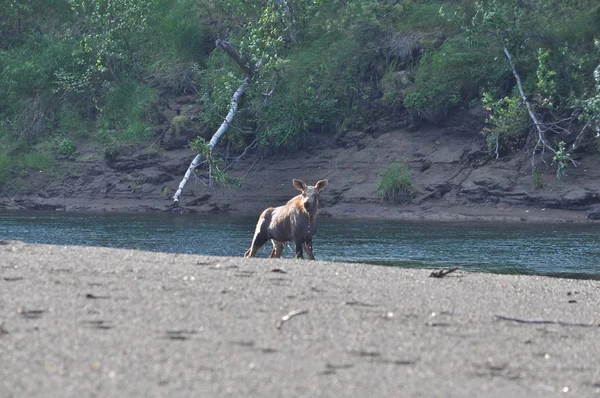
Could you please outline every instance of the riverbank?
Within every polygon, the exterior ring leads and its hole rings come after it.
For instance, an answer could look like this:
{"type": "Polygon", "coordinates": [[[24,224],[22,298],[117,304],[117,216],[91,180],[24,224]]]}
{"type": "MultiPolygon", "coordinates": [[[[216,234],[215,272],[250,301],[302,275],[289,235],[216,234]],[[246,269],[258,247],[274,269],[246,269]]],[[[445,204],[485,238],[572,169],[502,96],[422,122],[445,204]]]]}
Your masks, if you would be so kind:
{"type": "Polygon", "coordinates": [[[190,148],[179,147],[148,153],[145,147],[108,158],[89,143],[80,146],[78,156],[66,160],[52,173],[30,170],[0,188],[0,209],[49,210],[88,212],[162,212],[244,215],[258,216],[266,207],[283,205],[299,192],[292,187],[292,179],[301,179],[310,185],[325,177],[330,182],[321,195],[321,216],[405,220],[522,222],[589,222],[590,218],[600,219],[600,170],[596,154],[582,154],[576,159],[580,167],[569,168],[567,176],[558,180],[551,161],[537,165],[539,174],[532,176],[530,151],[522,151],[496,160],[483,150],[479,119],[462,114],[461,125],[471,126],[465,131],[440,126],[423,126],[418,132],[403,130],[372,132],[346,132],[335,137],[326,134],[318,137],[320,142],[291,153],[273,153],[267,156],[251,151],[228,166],[228,173],[241,181],[240,187],[208,187],[205,183],[206,172],[199,169],[196,176],[188,182],[178,204],[174,205],[172,197],[195,154],[190,148]],[[413,191],[410,203],[392,204],[381,201],[378,185],[384,171],[390,164],[401,162],[408,166],[413,191]]]}
{"type": "MultiPolygon", "coordinates": [[[[368,219],[376,219],[417,221],[421,220],[432,221],[472,221],[495,222],[537,223],[595,223],[600,219],[600,212],[580,211],[561,209],[519,206],[480,206],[474,205],[452,206],[435,204],[421,205],[392,205],[370,201],[361,203],[342,203],[330,205],[326,204],[318,211],[321,217],[368,219]]],[[[0,210],[43,210],[48,211],[136,213],[144,212],[163,213],[188,213],[220,214],[242,216],[259,216],[261,208],[249,202],[234,202],[235,209],[228,205],[225,209],[199,211],[195,208],[187,207],[183,204],[175,205],[169,200],[136,200],[132,199],[124,200],[89,199],[85,200],[64,198],[59,200],[38,198],[34,199],[18,197],[14,198],[0,198],[0,210]]],[[[284,198],[272,200],[276,205],[286,203],[284,198]]]]}
{"type": "Polygon", "coordinates": [[[431,271],[354,264],[196,256],[101,248],[35,245],[6,241],[0,245],[0,397],[74,396],[320,396],[503,397],[594,396],[600,393],[600,373],[597,366],[600,338],[597,314],[599,281],[455,272],[441,279],[428,277],[431,271]]]}

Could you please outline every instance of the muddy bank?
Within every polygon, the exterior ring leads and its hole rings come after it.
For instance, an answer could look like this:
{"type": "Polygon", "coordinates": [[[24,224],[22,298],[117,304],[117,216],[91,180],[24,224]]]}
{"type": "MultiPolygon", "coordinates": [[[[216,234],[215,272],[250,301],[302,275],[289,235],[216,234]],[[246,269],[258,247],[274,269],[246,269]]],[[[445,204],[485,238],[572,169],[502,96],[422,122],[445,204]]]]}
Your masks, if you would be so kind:
{"type": "MultiPolygon", "coordinates": [[[[600,212],[590,211],[580,211],[522,206],[517,207],[503,206],[493,207],[483,206],[405,205],[391,205],[378,202],[376,203],[342,203],[334,205],[323,205],[319,211],[319,217],[334,218],[379,219],[394,220],[456,222],[481,221],[488,222],[530,223],[597,223],[600,218],[600,212]]],[[[282,196],[261,207],[247,203],[245,208],[232,209],[230,204],[223,210],[214,207],[204,212],[185,205],[175,205],[169,200],[85,200],[75,199],[47,200],[24,198],[0,198],[0,210],[27,210],[87,212],[150,212],[220,214],[224,216],[258,216],[265,207],[285,204],[286,199],[282,196]]]]}
{"type": "Polygon", "coordinates": [[[76,396],[227,396],[362,397],[366,396],[457,397],[507,397],[592,396],[600,393],[600,376],[597,365],[600,337],[597,321],[600,282],[539,277],[455,272],[441,279],[429,277],[430,271],[351,264],[281,260],[225,258],[156,253],[101,248],[67,247],[1,242],[0,255],[0,397],[76,396]]]}
{"type": "MultiPolygon", "coordinates": [[[[173,206],[171,198],[195,154],[185,147],[188,137],[179,137],[179,141],[157,139],[162,147],[132,148],[107,159],[92,143],[79,143],[77,156],[65,159],[56,172],[47,173],[31,170],[19,181],[0,187],[0,209],[32,209],[78,211],[137,211],[257,215],[266,207],[280,205],[298,193],[291,185],[292,179],[299,178],[312,185],[319,179],[328,178],[329,184],[322,194],[322,215],[336,217],[364,217],[398,219],[515,221],[520,222],[585,222],[592,219],[600,219],[600,169],[597,156],[593,151],[573,154],[579,167],[568,167],[567,176],[558,181],[550,158],[545,164],[538,160],[536,174],[532,174],[531,153],[525,150],[496,159],[486,150],[481,133],[482,122],[480,117],[466,113],[451,119],[448,126],[424,126],[417,130],[348,131],[334,135],[311,136],[304,149],[291,153],[263,155],[255,150],[250,150],[241,158],[230,157],[228,173],[241,180],[241,187],[212,189],[203,183],[206,172],[198,169],[197,176],[190,179],[177,206],[173,206]],[[378,193],[378,183],[385,168],[392,163],[404,163],[409,168],[415,194],[409,202],[395,205],[382,202],[378,193]]],[[[169,131],[167,125],[158,130],[159,135],[169,131]]]]}

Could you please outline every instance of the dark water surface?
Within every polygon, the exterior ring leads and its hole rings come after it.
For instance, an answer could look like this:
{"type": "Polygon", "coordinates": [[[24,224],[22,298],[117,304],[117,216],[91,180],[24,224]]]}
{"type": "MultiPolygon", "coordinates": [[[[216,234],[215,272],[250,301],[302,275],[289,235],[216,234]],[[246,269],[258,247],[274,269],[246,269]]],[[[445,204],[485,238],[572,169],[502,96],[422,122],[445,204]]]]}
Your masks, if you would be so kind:
{"type": "MultiPolygon", "coordinates": [[[[335,220],[320,218],[319,231],[314,239],[315,255],[320,260],[369,263],[395,266],[433,268],[460,266],[464,269],[498,273],[517,273],[600,279],[600,225],[488,223],[448,223],[350,220],[335,220]]],[[[101,214],[22,212],[0,212],[0,239],[61,245],[82,245],[223,256],[241,256],[250,245],[256,219],[226,216],[169,215],[165,214],[101,214]]],[[[259,252],[259,257],[266,257],[270,251],[270,243],[259,252]]],[[[284,248],[284,257],[293,257],[292,246],[284,248]]]]}

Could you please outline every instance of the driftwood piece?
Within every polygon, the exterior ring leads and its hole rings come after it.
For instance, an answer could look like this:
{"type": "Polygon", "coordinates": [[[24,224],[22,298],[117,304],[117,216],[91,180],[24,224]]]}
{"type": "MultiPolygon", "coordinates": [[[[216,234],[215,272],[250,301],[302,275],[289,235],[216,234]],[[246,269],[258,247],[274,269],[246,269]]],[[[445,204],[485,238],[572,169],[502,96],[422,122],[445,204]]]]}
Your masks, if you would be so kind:
{"type": "Polygon", "coordinates": [[[308,310],[302,309],[298,310],[295,310],[290,312],[279,320],[276,325],[277,329],[281,328],[285,322],[289,320],[295,316],[308,313],[308,310]]]}
{"type": "Polygon", "coordinates": [[[500,315],[494,315],[495,318],[501,320],[513,321],[513,322],[529,324],[555,324],[563,326],[591,327],[600,327],[598,321],[594,321],[589,323],[573,322],[564,321],[560,320],[532,319],[525,318],[511,317],[500,315]]]}
{"type": "Polygon", "coordinates": [[[451,273],[460,269],[460,267],[452,267],[454,268],[443,269],[431,272],[430,277],[439,278],[441,278],[451,273]]]}

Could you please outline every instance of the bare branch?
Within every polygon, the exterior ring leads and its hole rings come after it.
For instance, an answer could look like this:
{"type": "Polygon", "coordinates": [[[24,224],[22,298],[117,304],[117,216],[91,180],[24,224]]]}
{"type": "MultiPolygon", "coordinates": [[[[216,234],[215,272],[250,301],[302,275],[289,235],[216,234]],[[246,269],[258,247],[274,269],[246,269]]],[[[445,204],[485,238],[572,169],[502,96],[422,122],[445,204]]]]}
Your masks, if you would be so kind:
{"type": "Polygon", "coordinates": [[[545,150],[547,148],[554,153],[556,153],[556,151],[550,144],[546,142],[544,138],[544,134],[547,128],[542,122],[541,123],[535,114],[523,90],[522,84],[520,76],[517,71],[510,53],[505,45],[503,48],[506,56],[511,66],[512,72],[516,80],[519,91],[523,102],[529,114],[529,115],[535,126],[538,134],[538,142],[534,150],[534,154],[540,142],[545,150]]]}
{"type": "Polygon", "coordinates": [[[284,323],[291,319],[292,317],[308,313],[308,310],[304,310],[303,309],[299,310],[295,310],[290,312],[286,315],[282,317],[280,321],[277,322],[276,327],[278,330],[282,327],[284,323]]]}
{"type": "Polygon", "coordinates": [[[431,272],[430,277],[441,278],[451,273],[460,269],[460,267],[452,267],[454,268],[440,269],[442,270],[433,271],[431,272]]]}
{"type": "Polygon", "coordinates": [[[237,163],[245,156],[246,152],[256,144],[257,139],[254,139],[251,144],[247,146],[244,150],[242,154],[235,158],[227,165],[223,171],[225,172],[232,166],[237,163]]]}
{"type": "Polygon", "coordinates": [[[498,319],[503,320],[513,321],[518,323],[537,324],[557,324],[563,326],[593,327],[598,327],[600,326],[597,321],[592,322],[588,323],[572,322],[557,320],[535,319],[521,318],[511,317],[500,315],[494,315],[494,317],[498,319]]]}
{"type": "Polygon", "coordinates": [[[235,48],[228,42],[217,39],[215,43],[217,47],[219,47],[222,49],[237,63],[247,76],[252,76],[252,68],[248,64],[248,63],[244,61],[235,48]]]}

